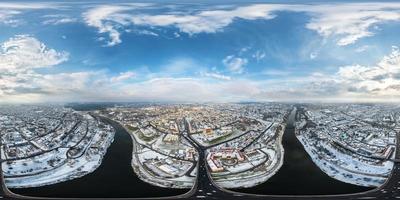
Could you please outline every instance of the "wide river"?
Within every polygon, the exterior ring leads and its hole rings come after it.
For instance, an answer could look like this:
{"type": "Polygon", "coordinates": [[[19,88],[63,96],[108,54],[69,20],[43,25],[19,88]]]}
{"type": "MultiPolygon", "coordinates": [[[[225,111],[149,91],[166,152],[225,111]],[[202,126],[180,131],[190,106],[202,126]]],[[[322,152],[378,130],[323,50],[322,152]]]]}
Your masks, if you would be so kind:
{"type": "Polygon", "coordinates": [[[80,178],[52,185],[40,187],[19,189],[12,189],[11,191],[18,194],[43,197],[92,197],[96,198],[105,197],[158,197],[179,195],[187,192],[188,190],[161,188],[156,186],[153,186],[140,180],[136,175],[131,167],[132,149],[132,140],[129,134],[120,126],[114,123],[113,126],[116,130],[114,141],[108,149],[101,165],[94,172],[80,178]]]}
{"type": "MultiPolygon", "coordinates": [[[[136,176],[131,167],[132,145],[132,140],[128,133],[118,125],[113,124],[116,128],[116,132],[114,141],[108,150],[101,166],[92,173],[80,178],[65,182],[43,187],[19,189],[12,189],[14,193],[31,196],[52,197],[152,197],[171,196],[185,193],[189,190],[167,189],[153,186],[142,181],[136,176]]],[[[320,170],[312,161],[295,136],[293,124],[296,112],[292,112],[288,119],[288,124],[283,137],[283,145],[285,152],[283,165],[276,175],[263,184],[251,188],[241,189],[235,189],[234,191],[257,194],[294,195],[340,194],[351,193],[369,190],[369,188],[357,186],[341,182],[331,178],[320,170]]]]}
{"type": "Polygon", "coordinates": [[[259,194],[293,195],[307,195],[340,194],[352,193],[364,191],[372,189],[372,188],[358,186],[342,182],[332,178],[325,174],[312,160],[304,149],[301,143],[297,139],[295,135],[294,123],[296,112],[293,110],[288,118],[287,125],[283,137],[282,142],[284,149],[284,163],[278,172],[265,183],[251,188],[239,189],[233,190],[239,192],[259,194]]]}

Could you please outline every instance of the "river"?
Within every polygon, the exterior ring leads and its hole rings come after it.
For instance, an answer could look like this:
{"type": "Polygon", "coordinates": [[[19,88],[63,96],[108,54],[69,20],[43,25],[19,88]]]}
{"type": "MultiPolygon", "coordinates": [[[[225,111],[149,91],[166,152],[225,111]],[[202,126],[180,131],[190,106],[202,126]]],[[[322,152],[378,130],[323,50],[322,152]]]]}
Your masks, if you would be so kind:
{"type": "Polygon", "coordinates": [[[295,134],[294,124],[296,112],[294,109],[288,117],[287,125],[283,137],[282,142],[284,149],[284,162],[280,170],[266,182],[257,186],[251,188],[235,189],[234,191],[247,193],[277,195],[316,195],[339,194],[346,194],[364,191],[372,189],[372,188],[358,186],[342,182],[332,178],[325,174],[312,160],[296,137],[295,134]]]}
{"type": "MultiPolygon", "coordinates": [[[[162,188],[153,186],[142,181],[136,176],[131,167],[132,141],[128,133],[121,127],[114,123],[113,125],[116,129],[115,139],[111,146],[110,146],[100,167],[92,173],[77,179],[48,186],[34,188],[16,189],[12,189],[14,193],[31,196],[54,197],[157,197],[178,195],[186,192],[189,190],[171,189],[162,188]]],[[[238,189],[234,189],[234,191],[246,193],[258,194],[281,195],[313,195],[342,194],[359,192],[369,190],[370,188],[353,185],[338,181],[328,176],[315,165],[295,136],[293,124],[295,119],[295,112],[293,111],[288,118],[287,127],[284,133],[282,142],[285,151],[284,156],[284,162],[280,170],[271,178],[267,182],[251,188],[238,189]]]]}
{"type": "Polygon", "coordinates": [[[116,198],[121,197],[158,197],[179,195],[185,193],[190,190],[178,189],[171,189],[156,187],[144,182],[138,178],[131,167],[132,145],[132,140],[130,136],[120,125],[113,123],[113,127],[116,128],[115,139],[108,149],[101,165],[93,172],[80,178],[56,184],[41,187],[17,189],[11,189],[12,192],[23,195],[41,197],[83,197],[103,198],[112,197],[116,198]]]}

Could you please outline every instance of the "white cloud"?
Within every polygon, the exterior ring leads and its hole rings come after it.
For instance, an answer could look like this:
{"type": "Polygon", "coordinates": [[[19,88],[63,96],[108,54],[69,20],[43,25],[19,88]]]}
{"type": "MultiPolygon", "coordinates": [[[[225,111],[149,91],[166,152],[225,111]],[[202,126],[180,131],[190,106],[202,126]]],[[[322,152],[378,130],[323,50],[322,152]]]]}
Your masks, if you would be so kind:
{"type": "Polygon", "coordinates": [[[135,32],[138,34],[142,35],[157,36],[155,37],[160,36],[158,34],[152,31],[146,30],[136,30],[135,32]]]}
{"type": "Polygon", "coordinates": [[[220,102],[238,101],[252,96],[259,91],[251,81],[233,81],[211,82],[207,79],[195,78],[155,78],[143,82],[125,85],[121,90],[126,91],[124,95],[137,101],[147,101],[151,100],[162,101],[172,101],[195,102],[205,102],[209,101],[220,102]]]}
{"type": "Polygon", "coordinates": [[[200,73],[203,75],[201,76],[209,77],[221,80],[231,80],[231,78],[232,77],[228,76],[222,74],[211,72],[212,73],[208,72],[200,73]]]}
{"type": "MultiPolygon", "coordinates": [[[[340,67],[335,75],[314,72],[307,77],[292,77],[281,79],[267,81],[268,89],[263,90],[259,93],[255,95],[257,99],[266,99],[287,100],[294,99],[297,101],[319,101],[323,100],[332,101],[360,101],[364,102],[369,101],[400,101],[400,52],[397,47],[393,47],[392,51],[389,55],[385,56],[377,63],[371,66],[355,65],[340,67]]],[[[278,70],[277,74],[281,73],[278,70]]],[[[273,70],[271,74],[275,73],[273,70]]]]}
{"type": "Polygon", "coordinates": [[[240,7],[230,10],[213,10],[201,11],[194,14],[190,14],[176,15],[172,14],[150,15],[132,15],[130,18],[131,22],[136,25],[163,26],[174,26],[180,29],[180,31],[190,34],[203,33],[214,33],[221,30],[223,28],[233,22],[234,18],[248,19],[246,20],[263,19],[270,19],[274,17],[269,11],[276,6],[264,4],[266,5],[253,5],[240,7]]]}
{"type": "Polygon", "coordinates": [[[258,62],[263,59],[265,58],[266,54],[265,52],[261,51],[255,51],[257,52],[253,54],[252,57],[258,62]]]}
{"type": "Polygon", "coordinates": [[[214,33],[221,30],[226,26],[233,22],[234,18],[238,18],[251,20],[258,19],[270,19],[274,17],[269,11],[276,6],[272,5],[253,5],[240,7],[230,10],[212,10],[200,11],[194,14],[161,14],[157,15],[141,14],[128,12],[144,6],[149,6],[146,4],[134,5],[133,6],[111,5],[94,7],[83,14],[85,20],[88,25],[97,28],[100,33],[108,33],[110,38],[107,44],[108,46],[112,46],[121,43],[119,26],[135,25],[152,27],[157,26],[165,27],[170,26],[177,27],[180,31],[191,35],[199,33],[214,33]]]}
{"type": "Polygon", "coordinates": [[[317,31],[321,35],[326,38],[333,36],[337,40],[337,44],[341,46],[352,44],[362,38],[371,36],[375,34],[371,28],[388,21],[400,21],[400,3],[335,3],[333,4],[290,5],[280,4],[257,4],[234,7],[215,7],[214,10],[204,10],[200,9],[193,12],[173,12],[157,14],[151,14],[141,13],[135,10],[143,6],[134,5],[134,6],[121,5],[99,6],[91,9],[84,14],[85,21],[90,26],[96,27],[100,33],[107,33],[111,38],[107,45],[111,46],[121,42],[119,28],[126,26],[133,25],[153,27],[173,27],[177,28],[182,32],[191,35],[202,33],[215,33],[221,31],[237,19],[253,20],[262,19],[267,20],[275,17],[274,11],[282,11],[305,12],[311,16],[311,20],[306,24],[306,28],[317,31]]]}
{"type": "Polygon", "coordinates": [[[310,57],[311,60],[315,59],[318,55],[318,52],[311,52],[309,57],[310,57]]]}
{"type": "Polygon", "coordinates": [[[390,21],[396,21],[400,20],[400,4],[396,3],[342,3],[344,4],[322,5],[317,5],[301,8],[298,10],[303,10],[314,14],[313,15],[311,20],[306,27],[316,31],[324,37],[335,36],[339,37],[337,44],[341,46],[352,44],[361,38],[368,37],[374,35],[370,28],[380,23],[390,21]]]}
{"type": "MultiPolygon", "coordinates": [[[[52,67],[68,60],[68,53],[64,52],[59,52],[46,46],[35,38],[27,35],[18,35],[4,42],[1,46],[0,55],[0,94],[2,101],[15,97],[15,100],[26,99],[27,96],[34,98],[34,94],[47,93],[42,86],[38,84],[43,80],[44,76],[36,72],[34,69],[52,67]]],[[[48,85],[52,85],[60,83],[56,81],[54,82],[49,82],[48,85]]],[[[64,87],[71,84],[72,83],[65,83],[64,87]]]]}
{"type": "Polygon", "coordinates": [[[24,10],[41,9],[45,9],[60,8],[63,7],[55,3],[36,3],[28,2],[20,3],[4,2],[0,2],[0,9],[19,10],[24,10]]]}
{"type": "Polygon", "coordinates": [[[0,72],[7,72],[11,73],[28,71],[28,70],[36,68],[50,67],[58,64],[67,60],[68,60],[68,52],[57,52],[56,50],[48,48],[42,43],[35,38],[28,35],[18,35],[5,42],[1,45],[0,58],[0,72]]]}
{"type": "Polygon", "coordinates": [[[42,17],[47,19],[43,21],[42,24],[47,25],[56,25],[72,23],[77,22],[78,20],[77,18],[66,16],[68,15],[57,14],[53,15],[46,15],[42,17]]]}
{"type": "Polygon", "coordinates": [[[261,72],[261,73],[265,75],[272,76],[285,76],[290,75],[290,71],[289,70],[285,70],[281,69],[283,70],[273,69],[267,69],[261,72]]]}
{"type": "MultiPolygon", "coordinates": [[[[28,102],[59,101],[63,102],[68,101],[117,101],[142,100],[173,101],[225,101],[238,100],[246,95],[250,95],[256,91],[251,84],[246,81],[238,82],[225,81],[221,82],[212,83],[206,78],[153,78],[139,82],[123,82],[132,78],[136,77],[136,73],[132,71],[127,71],[111,77],[106,70],[54,73],[43,73],[36,70],[40,68],[52,67],[64,62],[68,59],[67,53],[58,51],[50,48],[32,36],[20,35],[9,39],[2,44],[0,64],[0,103],[8,102],[28,102]]],[[[220,74],[207,73],[203,75],[228,80],[229,78],[220,74]]],[[[181,69],[169,69],[178,71],[181,69]]]]}
{"type": "Polygon", "coordinates": [[[15,16],[22,14],[25,11],[29,10],[46,9],[52,9],[61,8],[62,6],[52,3],[32,3],[28,2],[20,3],[4,2],[0,2],[0,23],[1,23],[12,26],[17,26],[22,23],[22,19],[15,19],[15,16]]]}
{"type": "Polygon", "coordinates": [[[5,25],[10,25],[14,26],[18,24],[20,22],[17,20],[11,18],[16,15],[21,13],[20,11],[12,10],[4,10],[0,8],[0,23],[7,24],[5,25]]]}
{"type": "Polygon", "coordinates": [[[250,50],[252,48],[250,47],[242,47],[239,52],[240,56],[241,55],[246,52],[250,50]]]}
{"type": "Polygon", "coordinates": [[[116,28],[109,22],[106,22],[111,15],[117,12],[125,10],[127,10],[130,8],[119,6],[102,6],[100,7],[94,8],[83,14],[85,20],[88,25],[91,26],[95,27],[98,29],[99,33],[108,33],[111,40],[107,42],[107,46],[112,46],[121,43],[120,34],[116,28]]]}
{"type": "Polygon", "coordinates": [[[365,45],[358,47],[355,51],[358,53],[364,52],[370,48],[370,46],[368,45],[365,45]]]}
{"type": "Polygon", "coordinates": [[[183,74],[191,69],[199,68],[202,66],[200,66],[193,60],[189,58],[174,58],[176,59],[171,59],[169,62],[164,65],[160,67],[160,72],[165,74],[172,75],[183,74]]]}
{"type": "Polygon", "coordinates": [[[351,86],[350,92],[355,93],[363,93],[367,95],[374,96],[400,96],[400,52],[397,47],[393,47],[391,54],[383,57],[381,61],[375,65],[371,66],[367,66],[355,65],[343,67],[342,66],[337,73],[345,85],[351,86]]]}
{"type": "Polygon", "coordinates": [[[209,83],[203,82],[198,80],[194,78],[156,78],[146,81],[134,84],[129,84],[122,88],[126,91],[126,95],[132,98],[140,100],[172,101],[192,101],[196,99],[204,101],[210,98],[216,98],[217,94],[213,94],[213,89],[209,83]]]}
{"type": "MultiPolygon", "coordinates": [[[[88,92],[90,91],[97,90],[96,86],[92,88],[88,87],[88,84],[91,79],[99,74],[99,72],[92,72],[81,72],[65,73],[51,74],[41,75],[40,79],[35,80],[35,84],[51,96],[52,95],[56,95],[61,97],[63,96],[67,97],[71,94],[77,95],[76,94],[88,92]]],[[[95,77],[98,78],[100,77],[95,77]]]]}
{"type": "Polygon", "coordinates": [[[127,25],[130,23],[128,20],[129,15],[121,13],[123,11],[127,11],[131,10],[148,5],[149,4],[132,4],[128,5],[104,5],[89,9],[87,12],[83,13],[83,17],[87,25],[94,27],[98,29],[99,33],[107,33],[111,40],[107,42],[107,46],[113,46],[117,44],[121,43],[120,34],[117,27],[119,25],[127,25]]]}
{"type": "Polygon", "coordinates": [[[126,71],[128,72],[123,72],[121,73],[117,76],[111,78],[111,82],[113,82],[114,83],[123,81],[128,80],[132,78],[136,77],[136,73],[132,71],[126,71]]]}
{"type": "MultiPolygon", "coordinates": [[[[291,99],[297,101],[357,101],[366,102],[383,101],[381,102],[393,101],[398,102],[400,99],[400,52],[398,47],[394,46],[391,53],[383,58],[377,63],[371,66],[355,65],[340,67],[335,75],[333,75],[315,72],[306,77],[296,77],[292,76],[288,78],[264,81],[263,83],[269,87],[256,93],[254,98],[259,99],[270,99],[287,101],[291,99]]],[[[263,74],[274,75],[280,75],[282,71],[268,70],[263,74]]],[[[282,74],[285,75],[285,70],[282,74]]]]}
{"type": "Polygon", "coordinates": [[[228,70],[234,73],[238,73],[239,74],[244,72],[244,66],[247,65],[248,61],[246,58],[242,58],[236,57],[232,55],[228,55],[230,56],[225,57],[222,62],[226,66],[228,70]]]}
{"type": "MultiPolygon", "coordinates": [[[[68,60],[68,53],[49,48],[32,36],[20,35],[9,39],[1,45],[0,58],[0,102],[6,102],[17,101],[21,102],[44,101],[128,101],[133,100],[154,101],[237,101],[250,99],[257,100],[272,100],[333,99],[383,100],[400,98],[400,52],[398,47],[394,46],[391,53],[383,58],[380,62],[370,66],[355,65],[341,67],[335,75],[315,73],[305,77],[291,77],[273,80],[260,80],[238,79],[234,81],[230,77],[214,71],[200,73],[201,77],[165,77],[165,74],[155,74],[164,77],[155,77],[142,81],[127,81],[137,76],[137,71],[127,71],[111,77],[107,70],[87,71],[69,73],[41,74],[37,69],[55,66],[68,60]],[[227,81],[209,81],[213,78],[227,81]]],[[[167,64],[163,69],[173,74],[184,75],[189,66],[197,65],[189,59],[177,59],[167,64]]],[[[247,60],[230,55],[226,57],[224,64],[234,73],[243,73],[247,60]]],[[[262,72],[269,75],[289,75],[288,71],[270,70],[262,72]]]]}

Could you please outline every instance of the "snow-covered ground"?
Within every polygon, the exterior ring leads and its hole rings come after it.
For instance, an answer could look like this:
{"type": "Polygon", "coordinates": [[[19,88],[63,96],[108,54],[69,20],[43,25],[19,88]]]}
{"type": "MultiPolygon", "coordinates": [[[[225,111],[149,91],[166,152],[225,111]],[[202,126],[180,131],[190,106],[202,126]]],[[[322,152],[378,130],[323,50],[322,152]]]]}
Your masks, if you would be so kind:
{"type": "MultiPolygon", "coordinates": [[[[214,180],[217,185],[224,188],[247,188],[255,186],[263,183],[276,174],[281,167],[283,163],[284,153],[284,149],[282,143],[282,137],[286,127],[282,124],[283,127],[279,133],[274,149],[270,147],[266,147],[259,149],[268,155],[268,161],[263,164],[258,166],[263,170],[250,170],[244,171],[239,169],[236,171],[241,171],[242,173],[231,175],[227,175],[216,177],[214,175],[214,180]]],[[[256,160],[252,165],[256,166],[266,160],[256,160]]]]}
{"type": "MultiPolygon", "coordinates": [[[[147,148],[142,149],[141,144],[136,141],[135,134],[130,133],[132,140],[133,145],[132,154],[132,161],[131,163],[134,171],[141,180],[150,184],[161,187],[170,188],[191,188],[195,182],[196,174],[192,172],[189,176],[185,174],[193,164],[185,163],[181,170],[177,170],[176,177],[172,176],[175,174],[169,174],[164,171],[158,167],[150,164],[145,164],[147,160],[153,159],[157,159],[161,160],[166,159],[172,161],[177,161],[173,159],[161,154],[151,150],[147,148]],[[137,152],[140,148],[141,152],[137,152]]],[[[197,172],[197,166],[192,170],[197,172]]]]}
{"type": "Polygon", "coordinates": [[[114,140],[114,131],[112,128],[104,130],[96,126],[102,123],[95,120],[87,114],[84,114],[85,119],[90,120],[92,126],[97,128],[90,130],[94,132],[88,135],[90,138],[79,156],[73,157],[68,156],[68,151],[72,148],[69,146],[61,147],[61,146],[51,151],[27,158],[7,161],[2,163],[2,167],[5,179],[5,184],[10,188],[15,188],[36,187],[53,184],[81,177],[94,171],[99,167],[108,148],[114,140]],[[101,138],[99,134],[104,135],[101,138]]]}
{"type": "Polygon", "coordinates": [[[321,145],[338,158],[322,159],[318,158],[319,154],[315,152],[320,152],[309,142],[305,136],[300,134],[301,135],[297,135],[298,140],[302,143],[306,151],[310,156],[316,165],[321,168],[321,170],[331,177],[344,182],[362,186],[377,187],[383,184],[386,180],[390,174],[393,168],[393,161],[386,161],[382,162],[382,165],[371,165],[354,158],[351,156],[340,152],[329,144],[325,142],[321,145]],[[339,162],[341,164],[335,164],[339,162]]]}

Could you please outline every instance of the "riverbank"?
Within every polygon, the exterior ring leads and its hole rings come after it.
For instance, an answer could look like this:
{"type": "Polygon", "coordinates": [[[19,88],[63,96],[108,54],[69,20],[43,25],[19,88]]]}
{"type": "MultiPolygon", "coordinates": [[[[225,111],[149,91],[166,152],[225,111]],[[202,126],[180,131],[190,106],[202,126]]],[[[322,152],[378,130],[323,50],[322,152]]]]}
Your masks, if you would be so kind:
{"type": "Polygon", "coordinates": [[[275,133],[277,134],[276,140],[278,141],[273,141],[275,149],[271,149],[271,147],[267,147],[260,149],[260,150],[267,155],[267,161],[261,162],[263,164],[255,165],[254,169],[251,169],[248,171],[255,170],[258,172],[251,171],[252,175],[242,176],[237,176],[236,174],[228,176],[224,178],[213,176],[213,181],[219,186],[223,188],[229,189],[240,188],[250,188],[256,186],[265,182],[272,177],[278,172],[280,168],[283,164],[284,153],[284,149],[282,145],[282,139],[284,131],[286,127],[286,124],[279,124],[280,128],[279,132],[275,133]],[[235,176],[238,177],[231,178],[235,176]],[[262,168],[262,170],[259,169],[262,168]]]}
{"type": "Polygon", "coordinates": [[[110,125],[114,126],[115,132],[114,142],[109,147],[101,165],[93,172],[80,178],[74,179],[69,181],[41,187],[29,188],[9,189],[14,193],[22,195],[40,197],[80,198],[141,198],[160,197],[180,195],[185,193],[189,190],[180,189],[162,188],[151,185],[140,180],[134,172],[131,166],[132,150],[132,141],[129,134],[121,127],[117,124],[109,121],[110,125]]]}
{"type": "Polygon", "coordinates": [[[232,191],[255,194],[276,195],[323,195],[346,194],[366,191],[373,188],[357,186],[339,181],[332,178],[327,175],[317,166],[315,164],[304,149],[301,143],[297,139],[295,135],[294,123],[295,113],[293,110],[288,119],[286,129],[283,135],[282,143],[285,151],[283,165],[277,173],[264,183],[254,187],[237,189],[232,189],[232,191]]]}

